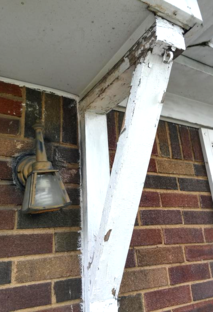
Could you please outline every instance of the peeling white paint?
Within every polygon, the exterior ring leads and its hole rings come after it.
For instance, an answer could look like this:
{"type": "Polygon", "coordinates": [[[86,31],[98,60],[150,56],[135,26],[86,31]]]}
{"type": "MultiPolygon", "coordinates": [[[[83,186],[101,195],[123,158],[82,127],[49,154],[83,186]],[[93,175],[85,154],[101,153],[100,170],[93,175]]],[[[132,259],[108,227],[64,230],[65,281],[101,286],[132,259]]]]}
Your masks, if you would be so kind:
{"type": "MultiPolygon", "coordinates": [[[[141,58],[134,72],[131,84],[131,91],[128,102],[124,127],[119,140],[106,197],[104,192],[106,179],[103,185],[102,194],[98,192],[100,185],[93,185],[99,174],[93,163],[92,158],[96,159],[99,168],[104,153],[101,147],[97,148],[94,142],[100,139],[103,132],[97,127],[87,136],[85,153],[93,157],[88,161],[86,170],[91,170],[88,176],[87,186],[87,203],[92,204],[92,212],[90,213],[87,206],[83,216],[87,218],[84,230],[84,244],[87,240],[89,233],[92,233],[93,244],[84,245],[84,281],[84,295],[87,291],[85,311],[90,312],[104,311],[117,312],[118,308],[117,298],[132,232],[145,179],[150,157],[159,119],[163,105],[161,101],[168,83],[172,64],[163,62],[162,51],[172,48],[184,49],[184,42],[182,32],[179,26],[174,26],[170,23],[157,18],[155,34],[153,26],[150,32],[152,36],[146,44],[147,48],[153,48],[146,55],[141,58]],[[87,230],[94,225],[96,229],[93,233],[87,230]],[[103,212],[100,223],[100,212],[103,208],[103,212]],[[101,226],[98,231],[98,222],[101,226]],[[140,133],[140,141],[138,138],[140,133]]],[[[108,101],[111,105],[113,95],[121,96],[121,89],[116,89],[111,83],[96,103],[98,111],[99,102],[110,88],[111,93],[108,101]]],[[[90,98],[94,100],[93,96],[101,90],[99,85],[90,98]]],[[[124,67],[130,65],[123,60],[124,67]]],[[[128,90],[130,82],[123,88],[128,90]]],[[[133,51],[141,55],[141,46],[139,51],[133,51]]],[[[122,73],[118,75],[117,81],[121,78],[122,73]]],[[[107,77],[108,81],[113,77],[107,77]]],[[[106,127],[103,131],[107,131],[106,127]]]]}

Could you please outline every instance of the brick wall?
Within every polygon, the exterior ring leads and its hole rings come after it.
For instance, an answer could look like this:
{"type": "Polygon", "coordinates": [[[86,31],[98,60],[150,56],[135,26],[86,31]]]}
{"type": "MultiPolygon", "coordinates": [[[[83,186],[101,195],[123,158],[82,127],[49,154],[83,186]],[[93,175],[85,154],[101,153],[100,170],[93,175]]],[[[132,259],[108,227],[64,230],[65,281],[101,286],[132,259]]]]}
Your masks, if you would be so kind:
{"type": "MultiPolygon", "coordinates": [[[[153,311],[174,312],[213,312],[213,206],[207,178],[197,129],[160,121],[144,188],[139,207],[120,291],[120,307],[119,312],[149,312],[153,311]]],[[[108,114],[109,142],[111,165],[113,161],[117,141],[124,113],[112,112],[108,114]]]]}
{"type": "Polygon", "coordinates": [[[79,188],[79,161],[77,115],[76,101],[70,99],[26,88],[0,82],[0,312],[20,311],[64,312],[80,312],[81,283],[78,246],[80,225],[79,188]],[[12,171],[13,163],[16,157],[24,152],[29,153],[34,151],[34,131],[32,127],[36,119],[44,117],[45,127],[45,142],[48,158],[60,172],[73,205],[62,211],[45,213],[38,215],[22,215],[21,208],[23,193],[13,184],[12,171]]]}

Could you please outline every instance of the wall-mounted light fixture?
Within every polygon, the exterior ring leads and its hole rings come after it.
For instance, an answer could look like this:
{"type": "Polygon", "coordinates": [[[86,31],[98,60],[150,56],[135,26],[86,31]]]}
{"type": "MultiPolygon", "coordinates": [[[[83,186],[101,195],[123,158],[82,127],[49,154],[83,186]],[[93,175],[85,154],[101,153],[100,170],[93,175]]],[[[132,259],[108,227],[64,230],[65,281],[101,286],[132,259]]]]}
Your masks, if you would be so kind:
{"type": "Polygon", "coordinates": [[[71,204],[71,203],[63,183],[58,172],[58,170],[54,170],[51,163],[47,159],[44,143],[42,129],[43,131],[43,124],[39,121],[34,127],[36,134],[36,156],[27,156],[19,161],[16,167],[16,171],[17,177],[20,183],[25,187],[25,191],[24,198],[22,206],[22,211],[25,213],[40,213],[48,211],[53,211],[67,206],[71,204]]]}

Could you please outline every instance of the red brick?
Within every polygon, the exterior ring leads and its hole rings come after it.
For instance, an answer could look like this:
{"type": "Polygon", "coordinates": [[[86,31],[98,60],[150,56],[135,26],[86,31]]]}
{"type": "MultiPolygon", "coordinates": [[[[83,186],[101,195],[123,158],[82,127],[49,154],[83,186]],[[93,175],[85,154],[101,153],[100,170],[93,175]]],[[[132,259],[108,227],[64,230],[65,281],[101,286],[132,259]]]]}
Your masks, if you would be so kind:
{"type": "Polygon", "coordinates": [[[151,192],[143,191],[142,196],[140,202],[140,207],[160,207],[160,198],[158,193],[156,192],[151,192]]]}
{"type": "Polygon", "coordinates": [[[0,210],[0,230],[9,230],[14,229],[15,221],[15,211],[9,210],[0,210]]]}
{"type": "Polygon", "coordinates": [[[213,297],[213,281],[207,281],[209,282],[204,282],[191,285],[192,292],[193,298],[194,302],[195,301],[201,300],[213,297]]]}
{"type": "MultiPolygon", "coordinates": [[[[60,97],[54,94],[45,94],[45,113],[44,111],[45,121],[44,136],[47,141],[50,142],[60,142],[60,137],[61,117],[61,112],[60,101],[61,101],[60,97]]],[[[64,136],[64,132],[67,133],[72,133],[72,131],[66,131],[65,130],[63,126],[63,138],[64,136]]],[[[69,116],[66,116],[68,112],[64,111],[63,118],[65,114],[65,119],[69,116]]],[[[74,129],[72,122],[72,120],[70,120],[70,124],[72,125],[72,130],[74,129]]],[[[63,142],[70,143],[65,141],[67,140],[63,140],[63,142]]],[[[69,129],[68,126],[67,129],[69,129]]],[[[65,136],[66,138],[66,133],[65,136]]]]}
{"type": "Polygon", "coordinates": [[[21,205],[22,203],[23,195],[21,191],[16,187],[12,185],[0,185],[0,195],[1,193],[0,200],[0,205],[12,205],[16,206],[17,205],[21,205]]]}
{"type": "Polygon", "coordinates": [[[152,154],[153,156],[157,156],[158,154],[157,145],[156,138],[153,145],[152,154]]]}
{"type": "Polygon", "coordinates": [[[176,124],[168,123],[170,139],[171,144],[172,156],[173,159],[181,159],[182,157],[180,147],[178,135],[178,129],[176,124]]]}
{"type": "Polygon", "coordinates": [[[183,175],[194,175],[194,169],[192,164],[182,161],[181,161],[161,160],[163,159],[159,160],[157,160],[157,165],[159,174],[160,173],[170,174],[183,175]]]}
{"type": "Polygon", "coordinates": [[[173,267],[169,268],[169,273],[171,285],[179,284],[188,282],[193,281],[204,280],[210,278],[210,274],[208,266],[208,264],[204,263],[206,264],[201,264],[185,265],[173,267]]]}
{"type": "Polygon", "coordinates": [[[184,211],[183,213],[184,219],[184,223],[187,224],[213,224],[213,212],[211,211],[184,211]]]}
{"type": "Polygon", "coordinates": [[[208,196],[204,195],[200,195],[200,199],[201,207],[204,208],[213,208],[213,201],[211,196],[207,195],[208,196]]]}
{"type": "Polygon", "coordinates": [[[80,182],[80,180],[79,169],[73,168],[62,168],[58,170],[60,171],[59,172],[62,179],[64,183],[70,183],[79,184],[80,182]]]}
{"type": "Polygon", "coordinates": [[[199,261],[213,259],[213,245],[203,245],[199,246],[195,245],[197,246],[191,246],[185,247],[185,252],[187,261],[199,261]]]}
{"type": "Polygon", "coordinates": [[[195,192],[210,192],[209,184],[208,180],[195,179],[183,178],[178,178],[180,190],[190,192],[190,191],[195,192]]]}
{"type": "Polygon", "coordinates": [[[1,81],[0,84],[0,93],[4,94],[8,94],[19,97],[22,97],[22,91],[20,87],[16,85],[7,83],[5,83],[1,81]]]}
{"type": "Polygon", "coordinates": [[[1,118],[0,116],[0,133],[4,134],[13,135],[18,135],[19,133],[19,120],[15,119],[1,118]]]}
{"type": "Polygon", "coordinates": [[[23,283],[35,281],[40,281],[53,279],[57,279],[63,277],[75,277],[80,275],[80,266],[79,259],[78,255],[65,255],[61,256],[52,256],[47,258],[43,258],[28,260],[22,260],[17,262],[15,279],[17,283],[23,283]]]}
{"type": "Polygon", "coordinates": [[[161,196],[162,206],[165,207],[171,207],[192,208],[199,208],[198,199],[196,195],[189,195],[173,193],[165,193],[160,195],[161,196]]]}
{"type": "Polygon", "coordinates": [[[126,261],[125,268],[131,268],[136,266],[135,262],[134,253],[134,249],[130,249],[128,252],[127,258],[126,261]]]}
{"type": "Polygon", "coordinates": [[[3,180],[12,180],[12,166],[11,162],[5,161],[0,161],[0,179],[3,180]]]}
{"type": "Polygon", "coordinates": [[[21,117],[22,113],[22,102],[15,100],[8,99],[0,97],[0,114],[10,115],[14,116],[21,117]]]}
{"type": "Polygon", "coordinates": [[[144,298],[146,309],[147,312],[148,312],[172,306],[179,305],[191,302],[191,299],[190,290],[189,286],[180,286],[182,287],[177,287],[173,288],[158,290],[147,293],[144,294],[144,298]]]}
{"type": "Polygon", "coordinates": [[[107,121],[108,133],[108,137],[109,149],[112,150],[116,150],[117,143],[116,130],[115,116],[116,116],[114,111],[111,111],[111,112],[107,114],[107,121]]]}
{"type": "Polygon", "coordinates": [[[23,309],[35,307],[51,304],[51,283],[47,283],[43,284],[40,284],[25,286],[11,288],[3,289],[0,290],[0,300],[1,304],[0,311],[4,312],[15,311],[21,309],[23,309]]]}
{"type": "Polygon", "coordinates": [[[66,187],[67,192],[70,199],[72,205],[80,205],[80,189],[78,188],[72,188],[66,187]]]}
{"type": "Polygon", "coordinates": [[[60,280],[55,282],[54,285],[54,291],[57,303],[67,301],[80,299],[82,295],[82,286],[81,279],[79,278],[74,278],[76,279],[71,278],[71,279],[60,280]]]}
{"type": "Polygon", "coordinates": [[[213,262],[210,263],[211,272],[213,275],[213,262]]]}
{"type": "Polygon", "coordinates": [[[204,229],[204,233],[206,241],[207,242],[213,242],[213,228],[206,228],[204,229]]]}
{"type": "Polygon", "coordinates": [[[52,234],[23,234],[21,235],[6,235],[8,236],[2,235],[0,237],[0,256],[1,258],[10,257],[21,256],[37,254],[41,254],[52,253],[52,250],[53,238],[52,234]]]}
{"type": "Polygon", "coordinates": [[[155,159],[150,159],[149,165],[148,168],[148,172],[157,172],[156,162],[155,159]]]}
{"type": "Polygon", "coordinates": [[[181,138],[182,148],[183,156],[185,160],[193,160],[192,148],[191,144],[191,140],[190,140],[188,127],[183,126],[179,126],[180,138],[181,138]]]}
{"type": "Polygon", "coordinates": [[[198,131],[197,129],[190,129],[190,132],[192,147],[194,155],[194,159],[197,161],[203,161],[203,157],[200,141],[198,131]]]}
{"type": "Polygon", "coordinates": [[[33,128],[37,120],[42,118],[42,93],[41,91],[28,88],[26,88],[26,97],[25,116],[25,137],[32,138],[36,137],[35,136],[35,131],[33,128]]]}
{"type": "Polygon", "coordinates": [[[178,308],[173,310],[173,312],[212,312],[213,310],[213,300],[208,300],[210,301],[207,301],[190,305],[188,305],[184,307],[178,308]]]}
{"type": "Polygon", "coordinates": [[[156,287],[160,287],[168,285],[166,269],[164,268],[161,268],[157,269],[144,269],[133,271],[125,271],[123,277],[121,285],[120,292],[123,293],[140,290],[147,289],[155,288],[156,287]]]}
{"type": "Polygon", "coordinates": [[[151,175],[150,174],[146,176],[146,178],[144,186],[145,188],[158,189],[176,190],[178,189],[177,182],[175,177],[167,177],[165,176],[151,175]]]}
{"type": "Polygon", "coordinates": [[[166,123],[164,121],[160,121],[158,126],[157,133],[158,138],[160,147],[161,156],[166,157],[170,157],[170,154],[168,140],[166,127],[166,123]]]}
{"type": "Polygon", "coordinates": [[[80,304],[70,304],[68,305],[55,308],[49,308],[44,310],[40,310],[37,312],[81,312],[81,309],[80,304]]]}
{"type": "Polygon", "coordinates": [[[137,312],[142,312],[143,310],[142,296],[141,294],[137,294],[135,295],[123,296],[118,299],[119,303],[119,307],[118,312],[128,312],[132,311],[137,312]]]}
{"type": "Polygon", "coordinates": [[[182,220],[180,211],[176,210],[169,210],[171,211],[165,210],[143,210],[145,211],[140,211],[140,215],[142,224],[145,225],[154,225],[173,224],[182,224],[182,220]]]}
{"type": "Polygon", "coordinates": [[[65,167],[67,166],[67,163],[78,163],[79,161],[79,150],[76,148],[71,148],[63,146],[54,146],[53,155],[53,159],[55,164],[61,165],[65,167]]]}
{"type": "Polygon", "coordinates": [[[62,140],[63,142],[75,145],[79,144],[78,143],[78,127],[77,108],[77,104],[75,100],[67,98],[63,98],[63,102],[62,106],[63,110],[63,121],[62,136],[62,140]],[[72,129],[70,132],[69,130],[71,124],[72,129]]]}
{"type": "Polygon", "coordinates": [[[195,175],[198,176],[205,176],[206,178],[207,174],[206,170],[205,165],[194,164],[193,166],[194,166],[195,175]]]}
{"type": "Polygon", "coordinates": [[[164,247],[162,248],[157,247],[153,248],[146,248],[140,249],[136,251],[137,259],[138,266],[148,266],[164,264],[179,263],[180,263],[184,262],[184,258],[182,248],[180,247],[164,247]]]}
{"type": "Polygon", "coordinates": [[[30,153],[34,151],[34,141],[15,140],[10,138],[0,138],[0,155],[9,157],[12,156],[17,156],[22,153],[26,152],[30,153]]]}
{"type": "Polygon", "coordinates": [[[130,245],[133,247],[134,246],[140,246],[155,245],[162,244],[162,242],[161,231],[158,229],[140,229],[138,230],[134,230],[133,233],[131,243],[130,245]]]}
{"type": "Polygon", "coordinates": [[[164,230],[165,244],[181,244],[196,243],[200,243],[204,242],[202,231],[202,229],[188,228],[175,228],[173,229],[166,229],[164,230]]]}

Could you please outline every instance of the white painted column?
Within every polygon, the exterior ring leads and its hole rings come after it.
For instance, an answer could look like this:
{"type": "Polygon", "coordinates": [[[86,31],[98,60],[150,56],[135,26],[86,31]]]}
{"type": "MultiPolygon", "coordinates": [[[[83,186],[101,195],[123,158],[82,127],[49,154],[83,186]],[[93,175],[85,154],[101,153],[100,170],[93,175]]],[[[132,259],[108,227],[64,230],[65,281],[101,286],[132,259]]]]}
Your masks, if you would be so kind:
{"type": "Polygon", "coordinates": [[[105,202],[100,227],[96,244],[94,258],[89,269],[91,271],[89,285],[91,283],[90,306],[86,307],[86,311],[95,312],[115,312],[118,310],[117,299],[124,268],[139,203],[146,175],[151,153],[162,108],[162,99],[167,87],[171,69],[172,62],[168,63],[163,61],[163,54],[170,48],[174,48],[184,49],[185,46],[181,28],[157,17],[156,27],[153,31],[153,38],[157,39],[152,47],[152,51],[146,52],[136,67],[132,80],[130,96],[128,102],[124,127],[120,135],[105,202]]]}
{"type": "Polygon", "coordinates": [[[82,234],[82,245],[83,287],[83,298],[87,307],[90,295],[90,271],[89,269],[94,257],[94,253],[95,245],[100,225],[107,189],[109,182],[110,173],[109,166],[109,154],[108,145],[107,126],[106,115],[98,115],[92,112],[86,112],[83,118],[81,118],[81,131],[82,155],[81,159],[83,160],[82,166],[83,196],[82,219],[83,224],[82,225],[83,229],[82,234]]]}

